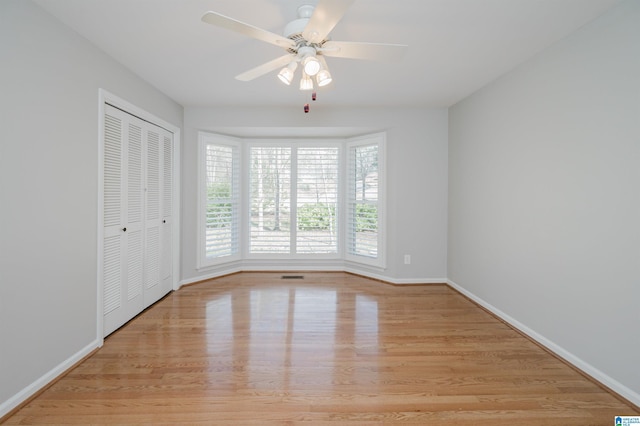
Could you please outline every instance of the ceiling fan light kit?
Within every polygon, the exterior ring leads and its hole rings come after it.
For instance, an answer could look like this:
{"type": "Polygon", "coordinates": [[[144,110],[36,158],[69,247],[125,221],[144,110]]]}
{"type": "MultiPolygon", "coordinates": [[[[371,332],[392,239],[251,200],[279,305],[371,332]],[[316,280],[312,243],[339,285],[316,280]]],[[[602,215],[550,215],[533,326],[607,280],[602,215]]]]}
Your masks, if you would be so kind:
{"type": "Polygon", "coordinates": [[[332,82],[332,78],[330,72],[325,69],[321,69],[316,76],[317,83],[319,87],[323,87],[327,85],[332,82]]]}
{"type": "Polygon", "coordinates": [[[302,58],[301,60],[305,73],[310,76],[315,76],[320,70],[321,66],[319,61],[316,56],[317,52],[316,48],[312,46],[302,46],[298,48],[297,54],[302,58]]]}
{"type": "Polygon", "coordinates": [[[313,81],[310,76],[303,72],[300,82],[299,90],[304,91],[313,90],[314,86],[313,81]]]}
{"type": "MultiPolygon", "coordinates": [[[[299,62],[302,64],[302,74],[299,87],[302,91],[314,90],[314,76],[318,87],[324,87],[333,81],[324,56],[331,57],[386,61],[398,61],[406,52],[407,45],[334,41],[330,40],[329,34],[355,0],[318,0],[317,5],[303,5],[298,8],[298,18],[285,25],[284,37],[212,11],[205,13],[202,17],[203,22],[223,28],[284,48],[287,54],[236,76],[238,80],[249,81],[280,68],[278,78],[286,85],[291,85],[299,62]]],[[[309,111],[309,104],[304,105],[305,114],[309,111]]]]}
{"type": "Polygon", "coordinates": [[[284,68],[279,72],[278,76],[281,81],[286,85],[290,85],[293,80],[295,70],[296,70],[297,66],[297,62],[293,61],[292,61],[284,68]]]}

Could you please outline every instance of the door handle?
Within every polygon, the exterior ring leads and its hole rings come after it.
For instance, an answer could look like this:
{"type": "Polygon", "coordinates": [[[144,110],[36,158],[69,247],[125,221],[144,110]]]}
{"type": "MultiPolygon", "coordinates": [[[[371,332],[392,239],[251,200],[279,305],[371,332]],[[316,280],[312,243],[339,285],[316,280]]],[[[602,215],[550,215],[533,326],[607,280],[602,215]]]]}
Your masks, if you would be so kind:
{"type": "Polygon", "coordinates": [[[121,231],[126,232],[127,228],[125,227],[121,229],[123,230],[121,231]]]}

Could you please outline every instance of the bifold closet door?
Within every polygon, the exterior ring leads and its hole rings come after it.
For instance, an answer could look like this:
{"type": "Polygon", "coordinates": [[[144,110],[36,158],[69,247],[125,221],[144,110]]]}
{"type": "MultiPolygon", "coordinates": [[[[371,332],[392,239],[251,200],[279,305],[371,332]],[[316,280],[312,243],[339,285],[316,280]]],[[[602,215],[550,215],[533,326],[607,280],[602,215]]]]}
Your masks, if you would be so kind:
{"type": "Polygon", "coordinates": [[[163,203],[167,197],[165,187],[171,192],[172,182],[167,182],[166,168],[172,168],[170,153],[165,166],[165,144],[169,146],[168,150],[172,152],[172,134],[167,131],[110,106],[105,104],[104,145],[104,188],[103,293],[104,335],[111,333],[171,290],[171,262],[169,258],[169,277],[162,281],[160,263],[164,260],[163,253],[171,250],[171,238],[163,238],[167,219],[162,217],[163,203]]]}

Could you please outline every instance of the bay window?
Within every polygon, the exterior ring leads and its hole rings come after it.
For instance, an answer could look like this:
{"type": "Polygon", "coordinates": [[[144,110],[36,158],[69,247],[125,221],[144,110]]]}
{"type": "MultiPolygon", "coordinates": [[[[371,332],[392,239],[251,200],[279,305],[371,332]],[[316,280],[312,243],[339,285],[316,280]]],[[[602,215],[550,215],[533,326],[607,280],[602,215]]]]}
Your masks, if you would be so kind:
{"type": "Polygon", "coordinates": [[[384,267],[382,238],[384,234],[383,181],[384,134],[380,134],[351,139],[277,141],[273,140],[244,140],[201,132],[200,187],[200,268],[236,260],[249,262],[253,259],[345,259],[374,266],[384,267]]]}

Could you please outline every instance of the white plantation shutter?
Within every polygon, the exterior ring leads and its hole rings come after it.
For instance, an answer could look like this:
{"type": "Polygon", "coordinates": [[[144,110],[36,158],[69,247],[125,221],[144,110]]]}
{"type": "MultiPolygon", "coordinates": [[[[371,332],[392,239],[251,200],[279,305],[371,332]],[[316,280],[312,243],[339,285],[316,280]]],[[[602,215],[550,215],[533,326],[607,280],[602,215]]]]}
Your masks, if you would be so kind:
{"type": "Polygon", "coordinates": [[[238,254],[239,250],[239,238],[238,234],[239,226],[239,164],[240,158],[238,146],[215,143],[205,143],[204,148],[205,184],[203,189],[205,194],[204,213],[205,242],[204,251],[205,263],[213,262],[220,258],[224,258],[238,254]]]}
{"type": "Polygon", "coordinates": [[[383,178],[382,159],[380,153],[381,140],[374,138],[360,140],[348,144],[347,163],[347,228],[346,244],[347,257],[355,261],[362,261],[380,266],[383,260],[380,254],[382,232],[382,211],[380,201],[380,197],[382,193],[380,184],[383,178]]]}
{"type": "Polygon", "coordinates": [[[249,252],[253,254],[268,253],[276,253],[287,254],[291,252],[291,165],[291,148],[286,146],[252,146],[250,150],[250,235],[249,252]]]}
{"type": "Polygon", "coordinates": [[[338,253],[338,236],[337,227],[339,175],[339,147],[305,147],[297,149],[297,169],[296,184],[297,213],[296,252],[305,254],[338,253]]]}

